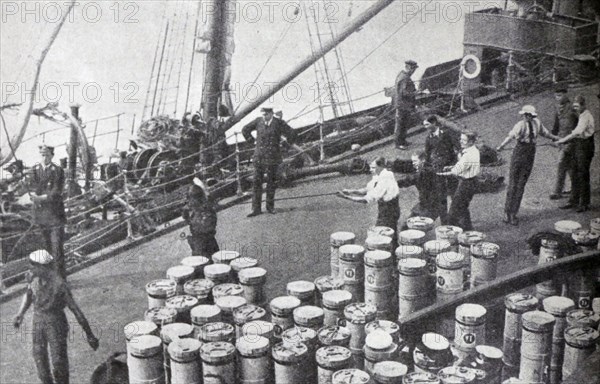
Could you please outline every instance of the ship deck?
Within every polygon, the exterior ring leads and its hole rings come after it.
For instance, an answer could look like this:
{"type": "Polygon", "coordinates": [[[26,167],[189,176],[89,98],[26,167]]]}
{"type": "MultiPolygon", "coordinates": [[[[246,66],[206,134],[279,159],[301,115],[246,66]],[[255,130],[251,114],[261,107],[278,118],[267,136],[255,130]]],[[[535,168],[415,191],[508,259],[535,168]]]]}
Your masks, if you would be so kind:
{"type": "MultiPolygon", "coordinates": [[[[267,294],[269,298],[284,294],[286,282],[299,279],[311,280],[329,273],[329,234],[342,230],[356,232],[358,243],[364,241],[368,227],[374,224],[377,206],[356,204],[331,196],[318,197],[284,200],[276,203],[276,215],[265,214],[251,219],[245,218],[250,209],[248,204],[241,204],[220,212],[217,236],[221,249],[239,251],[248,256],[257,258],[262,266],[268,270],[267,294]]],[[[122,328],[131,321],[142,320],[147,303],[144,285],[151,280],[164,277],[166,270],[191,253],[182,233],[183,229],[167,234],[69,276],[74,295],[100,339],[100,348],[95,352],[88,347],[83,333],[72,315],[68,314],[72,335],[69,345],[71,383],[88,383],[93,370],[114,352],[126,350],[122,328]]],[[[567,200],[552,201],[548,199],[554,185],[558,149],[548,146],[538,147],[534,169],[525,191],[518,227],[509,226],[501,222],[505,193],[476,195],[470,207],[475,229],[487,233],[488,240],[501,245],[499,274],[509,273],[537,262],[527,249],[526,240],[530,235],[542,230],[552,230],[554,222],[565,219],[578,221],[587,228],[591,218],[600,216],[600,155],[595,155],[592,167],[593,210],[585,213],[558,210],[567,200]]],[[[12,329],[12,319],[19,306],[20,298],[14,298],[0,305],[0,317],[2,324],[2,340],[0,344],[0,384],[37,384],[36,370],[31,354],[31,309],[27,315],[21,330],[12,329]]],[[[480,134],[480,142],[496,147],[518,119],[518,109],[525,103],[535,105],[543,122],[550,127],[553,120],[553,92],[546,92],[534,96],[501,103],[481,112],[462,117],[459,121],[480,134]]],[[[299,180],[294,187],[279,190],[276,197],[285,198],[334,192],[344,187],[362,186],[369,180],[367,175],[344,177],[336,175],[299,180]]],[[[412,143],[411,150],[399,153],[390,145],[373,151],[369,156],[383,155],[389,158],[402,157],[407,158],[424,143],[425,133],[408,138],[412,143]]],[[[570,90],[569,96],[582,93],[589,99],[589,107],[599,121],[598,83],[570,90]]],[[[403,220],[417,200],[416,188],[402,189],[401,206],[403,220]]],[[[493,169],[507,177],[511,152],[507,150],[502,155],[506,163],[493,169]]],[[[600,140],[597,136],[596,148],[600,148],[600,140]]]]}

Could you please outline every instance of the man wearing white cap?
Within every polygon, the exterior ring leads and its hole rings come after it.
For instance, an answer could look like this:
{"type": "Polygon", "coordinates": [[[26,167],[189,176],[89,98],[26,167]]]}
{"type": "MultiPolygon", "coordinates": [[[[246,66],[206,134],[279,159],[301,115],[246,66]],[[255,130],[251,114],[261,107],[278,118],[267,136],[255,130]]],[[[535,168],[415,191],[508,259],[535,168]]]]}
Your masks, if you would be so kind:
{"type": "Polygon", "coordinates": [[[518,213],[524,192],[524,189],[532,170],[535,158],[537,137],[542,136],[554,140],[560,139],[551,133],[542,123],[538,118],[535,107],[530,105],[524,105],[519,113],[523,118],[513,128],[505,139],[496,149],[499,151],[513,139],[517,141],[511,159],[509,181],[506,197],[504,222],[513,225],[518,225],[517,213],[518,213]]]}
{"type": "Polygon", "coordinates": [[[64,310],[65,306],[69,308],[86,334],[87,341],[92,349],[97,350],[99,342],[93,333],[86,318],[74,300],[69,288],[64,280],[53,267],[54,259],[46,250],[38,250],[29,255],[31,270],[27,277],[28,286],[18,313],[14,319],[13,324],[15,328],[19,328],[26,312],[32,303],[34,308],[33,319],[33,354],[39,378],[43,384],[69,384],[69,369],[67,343],[69,331],[69,325],[64,310]],[[48,353],[49,347],[52,366],[51,370],[48,353]]]}

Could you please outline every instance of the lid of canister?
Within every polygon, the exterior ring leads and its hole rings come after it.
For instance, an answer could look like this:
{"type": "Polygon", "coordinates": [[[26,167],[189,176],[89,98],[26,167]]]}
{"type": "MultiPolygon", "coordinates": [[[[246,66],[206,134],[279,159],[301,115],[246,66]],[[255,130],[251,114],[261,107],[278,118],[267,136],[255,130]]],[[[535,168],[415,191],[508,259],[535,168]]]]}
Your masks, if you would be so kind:
{"type": "Polygon", "coordinates": [[[370,376],[367,372],[357,369],[343,369],[335,372],[332,376],[332,384],[364,384],[370,382],[370,376]]]}
{"type": "Polygon", "coordinates": [[[392,346],[393,342],[393,338],[386,332],[382,330],[374,330],[367,335],[365,339],[365,344],[368,348],[376,350],[382,350],[387,349],[392,346]]]}
{"type": "Polygon", "coordinates": [[[539,300],[535,297],[531,295],[522,293],[513,293],[506,296],[505,297],[504,301],[506,308],[514,312],[520,313],[524,313],[529,311],[533,311],[538,306],[539,300]]]}
{"type": "Polygon", "coordinates": [[[238,351],[242,356],[249,357],[255,357],[260,356],[266,353],[270,350],[270,342],[268,338],[260,336],[254,335],[245,335],[236,340],[236,347],[238,351]]]}
{"type": "Polygon", "coordinates": [[[384,226],[373,226],[368,229],[368,236],[375,235],[379,235],[384,236],[391,237],[394,235],[394,231],[392,228],[384,226]]]}
{"type": "Polygon", "coordinates": [[[204,324],[214,322],[221,320],[221,309],[216,305],[199,305],[191,309],[190,315],[192,323],[199,324],[204,324]]]}
{"type": "Polygon", "coordinates": [[[181,265],[170,267],[166,272],[167,278],[171,279],[179,283],[188,279],[195,273],[195,269],[189,266],[181,265]]]}
{"type": "Polygon", "coordinates": [[[362,246],[354,244],[348,244],[346,245],[342,245],[339,249],[339,258],[343,260],[350,261],[362,261],[366,249],[362,246]]]}
{"type": "Polygon", "coordinates": [[[322,293],[322,299],[323,305],[327,306],[327,307],[339,309],[343,308],[347,305],[352,301],[352,295],[349,291],[338,289],[334,289],[336,290],[332,290],[322,293]]]}
{"type": "Polygon", "coordinates": [[[223,296],[215,299],[215,303],[223,312],[228,313],[232,313],[237,308],[247,303],[247,301],[245,298],[238,296],[223,296]]]}
{"type": "Polygon", "coordinates": [[[427,254],[432,255],[436,255],[440,253],[450,251],[452,245],[449,241],[445,240],[429,240],[423,244],[424,249],[427,254]]]}
{"type": "Polygon", "coordinates": [[[131,354],[141,357],[150,357],[162,352],[162,342],[160,337],[152,335],[140,335],[132,338],[129,342],[128,347],[131,354]]]}
{"type": "Polygon", "coordinates": [[[145,311],[144,317],[146,321],[152,322],[157,325],[162,325],[174,322],[177,315],[177,310],[173,308],[161,307],[154,307],[145,311]]]}
{"type": "Polygon", "coordinates": [[[394,322],[386,320],[375,320],[366,324],[365,328],[365,332],[367,335],[376,330],[380,330],[384,331],[390,335],[396,343],[398,341],[400,329],[398,325],[394,322]]]}
{"type": "Polygon", "coordinates": [[[424,231],[413,229],[410,229],[399,232],[399,242],[406,244],[422,244],[424,241],[426,235],[424,231]]]}
{"type": "Polygon", "coordinates": [[[421,342],[424,347],[432,351],[442,351],[450,349],[450,344],[447,338],[437,333],[430,332],[428,333],[424,333],[421,338],[421,342]]]}
{"type": "Polygon", "coordinates": [[[168,296],[174,294],[176,290],[176,282],[170,279],[160,279],[149,282],[146,286],[146,291],[149,295],[158,296],[168,296]]]}
{"type": "Polygon", "coordinates": [[[293,314],[294,322],[303,325],[307,324],[311,325],[316,324],[322,324],[324,317],[324,312],[322,308],[315,306],[306,305],[308,306],[301,306],[293,310],[293,314]]]}
{"type": "Polygon", "coordinates": [[[184,292],[189,295],[202,296],[208,296],[215,285],[213,281],[206,279],[194,279],[187,281],[184,285],[184,292]]]}
{"type": "Polygon", "coordinates": [[[298,363],[302,361],[308,354],[308,348],[304,343],[285,344],[281,342],[274,345],[272,349],[272,357],[277,361],[281,362],[294,363],[298,363]]]}
{"type": "Polygon", "coordinates": [[[393,260],[392,255],[390,252],[382,250],[374,250],[365,252],[364,257],[364,263],[374,266],[380,266],[393,265],[393,260]]]}
{"type": "Polygon", "coordinates": [[[566,342],[572,346],[583,348],[591,347],[597,343],[600,336],[599,332],[593,328],[589,327],[568,327],[564,332],[564,337],[566,342]]]}
{"type": "Polygon", "coordinates": [[[486,345],[476,345],[475,349],[478,355],[478,356],[482,357],[486,360],[491,361],[500,361],[503,356],[503,351],[500,349],[492,346],[486,345]]]}
{"type": "Polygon", "coordinates": [[[201,359],[205,362],[210,363],[217,364],[230,362],[235,356],[235,349],[234,345],[228,342],[209,342],[202,345],[200,352],[201,359]]]}
{"type": "Polygon", "coordinates": [[[600,321],[600,314],[594,313],[594,311],[587,309],[574,309],[570,311],[566,314],[567,323],[571,326],[577,326],[597,328],[600,321]]]}
{"type": "Polygon", "coordinates": [[[423,252],[424,251],[422,247],[418,245],[401,245],[397,247],[395,251],[395,255],[399,258],[408,258],[410,257],[415,258],[419,258],[422,256],[423,252]]]}
{"type": "Polygon", "coordinates": [[[177,310],[182,309],[186,309],[191,308],[198,305],[198,300],[196,297],[189,295],[177,295],[179,296],[174,296],[167,299],[165,305],[168,308],[173,308],[177,310]]]}
{"type": "Polygon", "coordinates": [[[461,245],[464,245],[469,246],[483,241],[487,237],[484,233],[477,231],[464,231],[458,235],[458,240],[461,245]]]}
{"type": "Polygon", "coordinates": [[[250,268],[246,268],[241,270],[238,274],[238,278],[241,284],[257,284],[266,282],[266,277],[267,271],[260,267],[252,267],[250,268]]]}
{"type": "Polygon", "coordinates": [[[233,338],[235,332],[235,328],[230,324],[222,322],[214,322],[202,325],[199,330],[199,336],[201,340],[208,342],[217,341],[221,341],[225,339],[233,338]]]}
{"type": "Polygon", "coordinates": [[[500,246],[494,243],[488,242],[481,242],[476,244],[471,245],[470,250],[471,254],[477,257],[481,258],[492,259],[498,256],[499,250],[500,250],[500,246]]]}
{"type": "Polygon", "coordinates": [[[565,234],[571,235],[572,234],[576,231],[582,228],[581,224],[575,221],[567,220],[560,220],[562,221],[557,221],[554,225],[554,229],[558,232],[565,234]]]}
{"type": "Polygon", "coordinates": [[[327,326],[319,329],[318,332],[318,338],[321,343],[326,345],[335,344],[342,344],[347,341],[349,341],[351,337],[351,333],[347,328],[338,326],[327,326]]]}
{"type": "Polygon", "coordinates": [[[440,381],[437,375],[427,372],[412,372],[405,375],[402,382],[404,384],[440,384],[440,381]]]}
{"type": "Polygon", "coordinates": [[[567,312],[568,312],[576,307],[574,301],[566,297],[560,296],[550,296],[552,297],[545,298],[542,302],[544,311],[556,316],[566,316],[567,312]]]}
{"type": "Polygon", "coordinates": [[[588,246],[594,246],[598,243],[600,236],[600,232],[590,231],[592,230],[585,230],[582,229],[574,231],[572,235],[572,239],[579,245],[588,246]]]}
{"type": "Polygon", "coordinates": [[[476,375],[471,368],[460,366],[452,366],[441,369],[438,373],[438,376],[443,384],[465,384],[474,382],[476,378],[476,375]]]}
{"type": "Polygon", "coordinates": [[[225,296],[242,296],[244,291],[242,286],[238,284],[226,283],[222,284],[219,284],[212,288],[212,292],[214,298],[225,296]]]}
{"type": "Polygon", "coordinates": [[[458,235],[460,235],[463,231],[463,229],[459,227],[455,226],[447,225],[443,225],[435,228],[436,237],[439,239],[458,239],[458,235]]]}
{"type": "Polygon", "coordinates": [[[168,345],[175,340],[191,337],[194,331],[194,327],[192,325],[185,323],[172,323],[164,325],[161,329],[160,335],[163,342],[168,345]]]}
{"type": "Polygon", "coordinates": [[[408,275],[416,275],[424,272],[426,268],[426,261],[421,259],[411,258],[406,258],[398,261],[398,269],[400,273],[408,275]]]}
{"type": "Polygon", "coordinates": [[[257,267],[258,265],[258,260],[254,258],[246,257],[240,257],[231,261],[230,265],[233,271],[237,273],[241,271],[242,269],[249,268],[257,267]]]}
{"type": "Polygon", "coordinates": [[[270,304],[269,304],[271,312],[277,315],[284,316],[291,315],[293,314],[293,310],[301,305],[301,300],[294,296],[280,296],[271,300],[270,304]]]}
{"type": "Polygon", "coordinates": [[[191,338],[181,338],[183,339],[178,339],[169,344],[168,349],[169,356],[177,360],[189,361],[193,361],[198,359],[200,350],[202,343],[198,340],[191,338]]]}
{"type": "Polygon", "coordinates": [[[386,383],[400,383],[401,378],[408,373],[408,367],[400,362],[392,361],[383,361],[381,362],[375,363],[372,369],[372,374],[374,378],[377,382],[386,383]]]}
{"type": "Polygon", "coordinates": [[[448,268],[453,269],[462,267],[465,263],[464,259],[464,255],[460,253],[450,251],[441,253],[436,256],[436,263],[439,267],[444,268],[448,268]]]}
{"type": "Polygon", "coordinates": [[[209,264],[204,267],[204,274],[206,278],[217,279],[229,276],[231,269],[230,265],[219,263],[215,264],[209,264]]]}
{"type": "Polygon", "coordinates": [[[386,249],[391,245],[392,239],[391,237],[380,235],[374,235],[367,237],[365,241],[365,244],[368,249],[379,249],[383,248],[386,249]]]}
{"type": "Polygon", "coordinates": [[[351,351],[347,348],[340,346],[325,346],[318,349],[316,353],[316,358],[317,364],[326,368],[333,369],[338,369],[342,368],[347,367],[352,357],[351,351]]]}
{"type": "Polygon", "coordinates": [[[201,256],[189,256],[181,260],[181,264],[185,266],[188,266],[194,268],[195,270],[198,269],[202,268],[210,262],[210,261],[207,257],[201,256]]]}
{"type": "Polygon", "coordinates": [[[338,246],[338,247],[346,244],[350,244],[354,242],[356,237],[354,233],[350,232],[346,232],[340,231],[342,232],[336,232],[331,234],[330,237],[330,244],[333,246],[338,246]]]}
{"type": "Polygon", "coordinates": [[[239,253],[235,251],[222,250],[217,252],[212,255],[212,259],[215,264],[219,263],[224,264],[229,264],[231,261],[240,257],[239,253]]]}
{"type": "Polygon", "coordinates": [[[258,306],[253,304],[248,303],[234,309],[233,313],[233,317],[236,324],[242,325],[250,321],[262,319],[266,316],[266,310],[258,306]]]}
{"type": "Polygon", "coordinates": [[[340,279],[327,275],[329,276],[321,276],[315,279],[314,283],[317,289],[321,292],[325,292],[325,291],[341,289],[344,284],[344,280],[340,279]]]}
{"type": "Polygon", "coordinates": [[[273,323],[261,320],[255,320],[247,323],[242,326],[242,335],[246,335],[253,336],[257,335],[266,337],[270,339],[272,336],[274,328],[274,324],[273,323]]]}
{"type": "Polygon", "coordinates": [[[358,302],[356,303],[352,303],[348,305],[344,308],[344,315],[349,322],[356,323],[367,323],[374,320],[376,316],[377,309],[374,305],[367,303],[362,303],[358,302]]]}
{"type": "Polygon", "coordinates": [[[415,217],[411,217],[406,220],[407,226],[410,229],[414,229],[424,231],[428,231],[432,229],[434,225],[434,220],[428,217],[420,216],[413,216],[415,217]]]}
{"type": "Polygon", "coordinates": [[[135,321],[126,325],[123,330],[125,335],[126,340],[130,340],[135,337],[145,335],[149,335],[158,333],[158,328],[156,324],[152,322],[146,321],[135,321]]]}
{"type": "Polygon", "coordinates": [[[465,303],[461,305],[456,308],[455,315],[456,320],[462,323],[471,324],[480,324],[485,322],[487,312],[486,308],[478,304],[465,303]]]}
{"type": "Polygon", "coordinates": [[[315,289],[315,284],[312,282],[299,280],[301,281],[293,281],[288,283],[286,287],[287,293],[288,295],[297,297],[301,299],[305,299],[308,298],[313,297],[315,289]]]}
{"type": "Polygon", "coordinates": [[[590,229],[591,229],[596,232],[600,232],[600,218],[594,218],[590,220],[590,229]]]}
{"type": "Polygon", "coordinates": [[[528,329],[532,331],[547,332],[551,332],[553,328],[555,321],[554,316],[548,313],[540,311],[531,311],[523,314],[522,317],[522,323],[523,327],[528,329]]]}
{"type": "Polygon", "coordinates": [[[302,343],[308,347],[315,345],[317,340],[317,332],[313,329],[301,326],[294,326],[283,331],[281,335],[282,341],[285,344],[293,344],[302,343]]]}

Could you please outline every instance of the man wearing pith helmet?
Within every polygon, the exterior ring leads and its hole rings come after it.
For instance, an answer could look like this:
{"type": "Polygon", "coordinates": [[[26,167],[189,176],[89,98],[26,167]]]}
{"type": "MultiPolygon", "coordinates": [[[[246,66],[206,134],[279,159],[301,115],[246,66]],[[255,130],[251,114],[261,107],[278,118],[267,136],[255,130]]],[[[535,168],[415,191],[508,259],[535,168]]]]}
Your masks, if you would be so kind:
{"type": "Polygon", "coordinates": [[[65,281],[54,268],[54,258],[45,250],[38,250],[31,253],[29,257],[31,269],[27,277],[27,289],[18,312],[13,321],[14,328],[19,328],[27,311],[32,304],[34,309],[32,318],[33,340],[33,355],[39,378],[43,384],[69,384],[69,369],[67,343],[69,331],[69,325],[64,310],[65,306],[69,308],[84,331],[90,347],[95,350],[98,348],[99,342],[93,333],[85,316],[74,300],[70,290],[65,281]],[[50,367],[49,354],[51,362],[50,367]]]}

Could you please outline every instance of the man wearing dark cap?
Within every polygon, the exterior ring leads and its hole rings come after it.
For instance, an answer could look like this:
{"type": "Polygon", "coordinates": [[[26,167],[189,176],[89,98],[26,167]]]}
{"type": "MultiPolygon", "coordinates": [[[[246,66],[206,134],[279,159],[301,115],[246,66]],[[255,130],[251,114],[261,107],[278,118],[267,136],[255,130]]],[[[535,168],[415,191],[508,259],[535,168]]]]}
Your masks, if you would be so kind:
{"type": "MultiPolygon", "coordinates": [[[[558,87],[555,91],[555,99],[557,104],[553,129],[551,132],[561,138],[570,134],[577,124],[578,118],[572,107],[570,100],[567,95],[567,91],[566,87],[558,87]]],[[[566,175],[568,174],[572,185],[573,181],[572,173],[574,154],[574,144],[570,142],[561,146],[560,155],[557,167],[557,173],[555,187],[553,192],[550,196],[550,200],[556,200],[562,198],[563,191],[566,175]]]]}
{"type": "Polygon", "coordinates": [[[414,83],[411,78],[412,75],[418,67],[417,62],[408,59],[405,63],[405,69],[399,72],[395,82],[395,97],[394,104],[396,110],[395,119],[395,144],[396,148],[404,150],[408,145],[406,138],[410,122],[410,118],[415,109],[415,100],[416,88],[414,83]]]}
{"type": "Polygon", "coordinates": [[[262,108],[262,118],[258,118],[243,127],[242,134],[247,142],[256,144],[253,160],[255,169],[253,181],[253,188],[252,211],[247,217],[252,217],[261,214],[262,196],[262,189],[263,179],[266,173],[266,208],[269,213],[275,213],[274,208],[274,201],[276,186],[276,179],[277,169],[282,160],[281,150],[280,146],[281,136],[285,136],[290,144],[294,143],[296,139],[296,134],[289,125],[280,119],[274,118],[273,108],[262,108]],[[256,131],[256,141],[252,135],[252,131],[256,131]]]}
{"type": "Polygon", "coordinates": [[[54,148],[46,145],[39,146],[39,152],[42,158],[41,162],[36,164],[32,169],[30,187],[33,191],[31,198],[33,205],[33,214],[34,222],[39,228],[45,242],[45,248],[55,258],[55,266],[62,277],[66,279],[66,273],[64,255],[64,226],[66,222],[62,192],[63,194],[65,176],[62,168],[51,161],[54,155],[54,148]]]}

